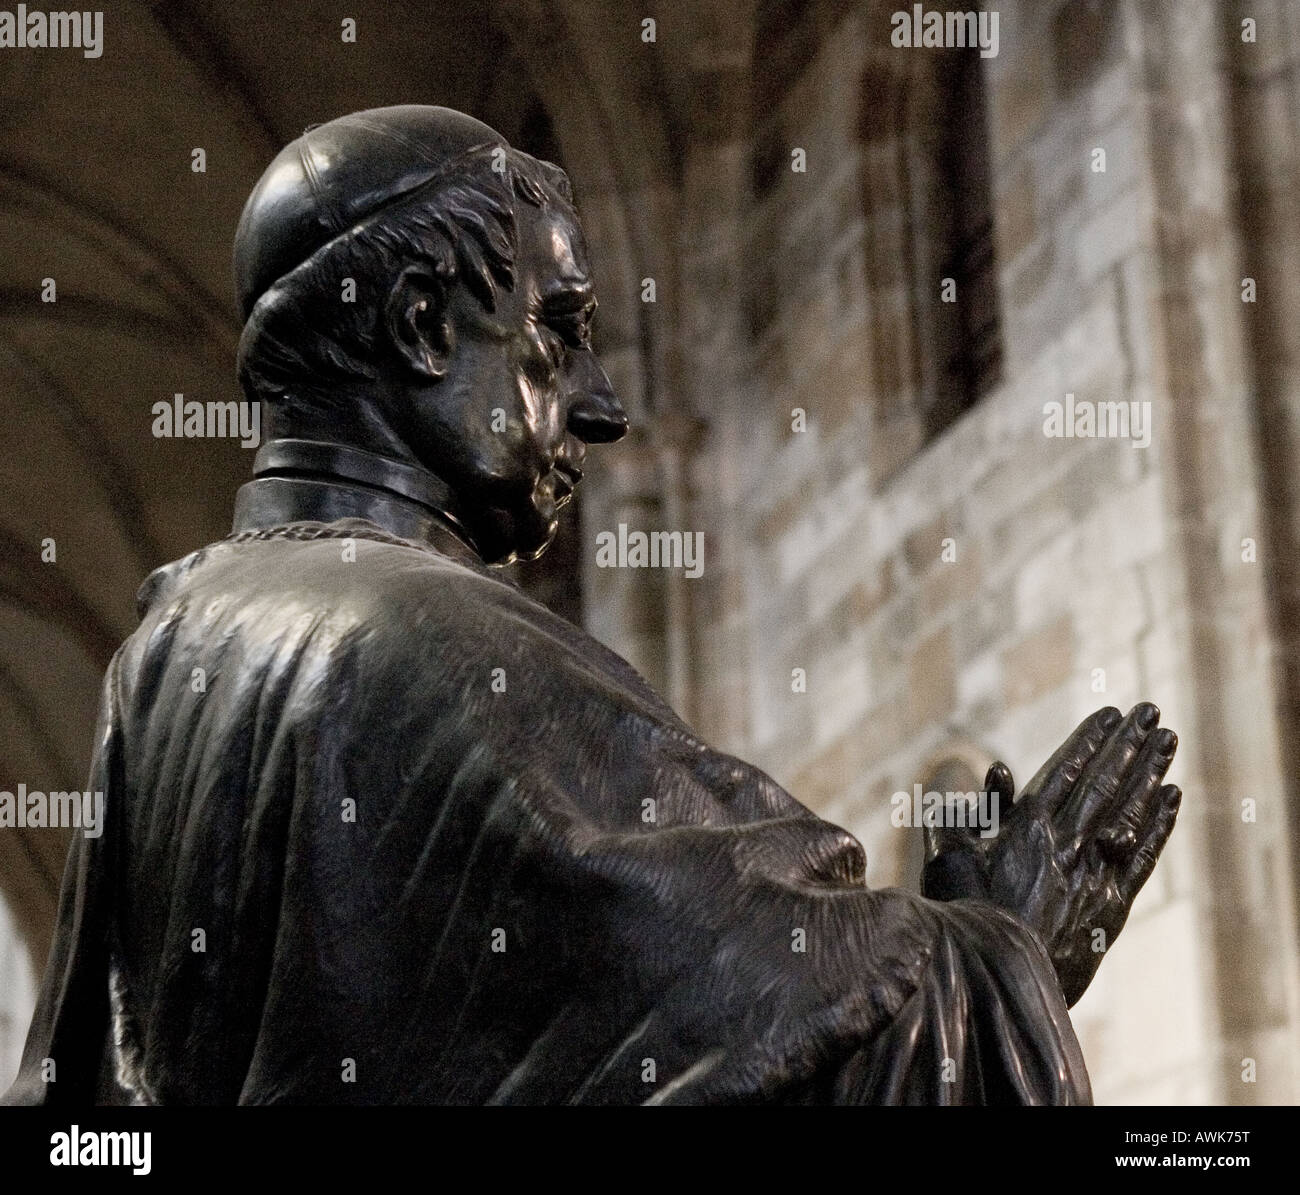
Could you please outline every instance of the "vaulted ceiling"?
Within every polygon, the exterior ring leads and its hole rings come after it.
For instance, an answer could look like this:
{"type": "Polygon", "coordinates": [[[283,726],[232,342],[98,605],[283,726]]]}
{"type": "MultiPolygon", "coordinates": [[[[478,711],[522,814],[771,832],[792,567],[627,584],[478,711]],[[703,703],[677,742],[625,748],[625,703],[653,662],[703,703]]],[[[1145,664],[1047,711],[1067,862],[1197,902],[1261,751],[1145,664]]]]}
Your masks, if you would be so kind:
{"type": "MultiPolygon", "coordinates": [[[[685,139],[724,135],[738,111],[718,97],[745,93],[726,84],[743,69],[747,4],[658,3],[656,46],[643,43],[641,5],[531,0],[282,4],[161,0],[119,4],[105,12],[103,57],[88,60],[75,50],[5,51],[0,73],[0,361],[5,413],[0,468],[0,788],[73,789],[84,785],[101,674],[116,645],[134,629],[134,592],[148,570],[227,533],[233,491],[248,475],[252,454],[232,440],[166,440],[152,436],[152,404],[178,393],[204,401],[237,398],[232,366],[238,330],[230,278],[230,241],[245,196],[272,155],[307,126],[350,111],[398,102],[440,103],[476,114],[527,150],[558,157],[574,179],[602,289],[601,344],[634,415],[664,402],[672,301],[650,312],[637,299],[640,278],[653,273],[671,296],[672,199],[685,139]],[[357,18],[356,42],[343,41],[341,18],[357,18]],[[194,149],[205,151],[205,171],[192,170],[194,149]],[[55,560],[41,559],[45,540],[54,540],[55,560]]],[[[0,832],[0,884],[39,960],[46,950],[66,841],[55,832],[0,832]]]]}

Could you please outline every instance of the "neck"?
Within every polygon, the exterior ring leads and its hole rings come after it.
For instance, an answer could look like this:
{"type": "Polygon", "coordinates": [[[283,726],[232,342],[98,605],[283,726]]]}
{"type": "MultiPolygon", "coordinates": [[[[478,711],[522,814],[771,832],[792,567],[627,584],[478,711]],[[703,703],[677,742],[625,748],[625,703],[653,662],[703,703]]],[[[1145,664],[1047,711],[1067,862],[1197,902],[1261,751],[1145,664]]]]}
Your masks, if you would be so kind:
{"type": "Polygon", "coordinates": [[[459,515],[454,494],[443,480],[422,467],[379,454],[323,440],[305,439],[274,439],[261,446],[254,463],[254,479],[238,490],[233,528],[237,531],[296,522],[330,522],[348,517],[366,519],[397,536],[426,542],[451,554],[478,553],[459,515]]]}

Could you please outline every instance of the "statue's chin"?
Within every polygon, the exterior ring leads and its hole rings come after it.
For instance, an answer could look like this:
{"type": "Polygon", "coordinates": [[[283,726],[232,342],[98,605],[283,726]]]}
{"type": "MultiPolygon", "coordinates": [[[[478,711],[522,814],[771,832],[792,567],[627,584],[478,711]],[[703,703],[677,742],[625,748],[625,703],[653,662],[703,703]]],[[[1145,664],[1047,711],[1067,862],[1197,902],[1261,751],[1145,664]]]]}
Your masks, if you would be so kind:
{"type": "Polygon", "coordinates": [[[541,536],[530,543],[521,545],[516,548],[515,557],[521,561],[529,561],[538,559],[549,548],[555,537],[558,527],[558,520],[552,519],[541,536]]]}
{"type": "Polygon", "coordinates": [[[498,511],[489,529],[480,531],[476,539],[485,560],[492,564],[503,565],[518,561],[531,561],[541,556],[554,540],[558,529],[558,521],[553,503],[547,503],[549,514],[532,505],[522,512],[498,511]]]}

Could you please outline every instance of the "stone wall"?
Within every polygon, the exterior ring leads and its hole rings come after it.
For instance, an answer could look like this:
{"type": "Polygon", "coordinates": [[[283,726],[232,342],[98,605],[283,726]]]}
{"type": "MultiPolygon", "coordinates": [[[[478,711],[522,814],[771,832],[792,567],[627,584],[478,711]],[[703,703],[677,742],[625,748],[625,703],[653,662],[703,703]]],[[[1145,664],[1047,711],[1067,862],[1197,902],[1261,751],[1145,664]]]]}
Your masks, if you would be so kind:
{"type": "MultiPolygon", "coordinates": [[[[1290,719],[1273,670],[1280,639],[1275,594],[1243,539],[1266,557],[1273,543],[1261,501],[1253,309],[1242,301],[1231,72],[1257,73],[1293,46],[1294,5],[1260,10],[1258,43],[1242,43],[1233,16],[1216,4],[1118,3],[999,3],[1001,52],[984,64],[1003,358],[1001,382],[965,415],[929,439],[920,411],[928,346],[918,332],[918,288],[939,287],[906,252],[925,207],[906,165],[927,130],[916,125],[907,92],[923,84],[926,52],[889,46],[889,6],[810,5],[786,34],[798,47],[751,39],[754,104],[745,136],[688,145],[682,176],[680,255],[687,406],[706,428],[689,461],[690,527],[705,531],[709,567],[689,588],[690,714],[704,736],[766,768],[802,800],[863,839],[873,885],[916,884],[920,855],[915,832],[890,825],[890,795],[947,775],[980,776],[992,757],[1008,760],[1022,783],[1085,713],[1153,698],[1184,740],[1173,777],[1186,791],[1180,827],[1093,987],[1073,1013],[1101,1102],[1289,1102],[1300,1097],[1290,830],[1279,745],[1290,719]],[[1044,405],[1075,400],[1150,404],[1151,440],[1046,437],[1044,405]],[[1241,819],[1246,798],[1256,801],[1256,822],[1241,819]]],[[[1294,179],[1272,173],[1273,207],[1285,214],[1294,179]]]]}

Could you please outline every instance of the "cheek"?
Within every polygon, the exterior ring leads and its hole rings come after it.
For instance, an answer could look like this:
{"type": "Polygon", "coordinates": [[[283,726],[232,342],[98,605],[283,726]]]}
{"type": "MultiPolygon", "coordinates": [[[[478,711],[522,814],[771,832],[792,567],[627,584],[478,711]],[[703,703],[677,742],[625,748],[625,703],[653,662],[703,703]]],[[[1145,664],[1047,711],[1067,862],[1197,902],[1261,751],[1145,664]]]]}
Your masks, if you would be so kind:
{"type": "Polygon", "coordinates": [[[545,383],[540,381],[526,370],[516,369],[511,378],[514,395],[514,404],[519,416],[519,433],[527,438],[534,438],[544,425],[548,396],[548,389],[545,383]]]}
{"type": "Polygon", "coordinates": [[[558,411],[561,379],[540,342],[524,339],[518,344],[512,360],[513,382],[523,416],[528,427],[543,435],[549,435],[553,430],[552,426],[558,411]]]}
{"type": "Polygon", "coordinates": [[[534,448],[537,459],[549,458],[561,426],[560,377],[544,358],[540,361],[535,353],[527,353],[512,362],[509,384],[511,403],[506,405],[507,417],[512,425],[510,430],[517,449],[534,448]]]}
{"type": "Polygon", "coordinates": [[[536,368],[514,354],[502,352],[493,355],[491,361],[481,361],[468,384],[466,417],[487,430],[488,434],[479,439],[479,452],[484,465],[493,473],[531,486],[534,476],[549,467],[550,454],[548,450],[555,435],[559,408],[555,378],[541,376],[536,368]]]}

